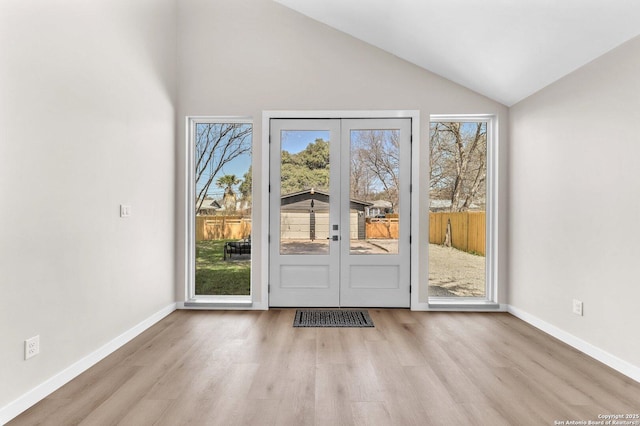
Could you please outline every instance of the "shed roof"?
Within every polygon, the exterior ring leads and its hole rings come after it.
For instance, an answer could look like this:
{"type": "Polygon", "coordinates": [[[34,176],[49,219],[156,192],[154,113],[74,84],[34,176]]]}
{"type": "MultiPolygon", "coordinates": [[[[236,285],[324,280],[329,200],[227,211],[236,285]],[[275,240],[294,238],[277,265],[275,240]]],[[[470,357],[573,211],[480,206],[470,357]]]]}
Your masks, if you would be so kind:
{"type": "MultiPolygon", "coordinates": [[[[281,198],[281,206],[287,206],[285,210],[302,210],[307,211],[311,209],[311,202],[313,201],[314,205],[313,207],[315,211],[328,211],[329,207],[329,200],[330,196],[327,192],[310,189],[280,196],[281,198]]],[[[350,209],[364,211],[364,207],[371,206],[373,203],[352,199],[350,201],[350,209]]]]}

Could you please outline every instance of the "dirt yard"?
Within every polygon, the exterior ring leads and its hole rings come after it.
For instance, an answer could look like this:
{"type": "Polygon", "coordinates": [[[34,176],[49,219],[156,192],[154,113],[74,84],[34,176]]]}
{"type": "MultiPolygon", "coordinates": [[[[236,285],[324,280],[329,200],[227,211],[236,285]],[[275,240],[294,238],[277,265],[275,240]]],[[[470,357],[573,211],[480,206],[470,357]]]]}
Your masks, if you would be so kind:
{"type": "Polygon", "coordinates": [[[469,254],[453,248],[448,248],[430,243],[429,248],[429,296],[444,297],[485,297],[485,257],[469,254]]]}

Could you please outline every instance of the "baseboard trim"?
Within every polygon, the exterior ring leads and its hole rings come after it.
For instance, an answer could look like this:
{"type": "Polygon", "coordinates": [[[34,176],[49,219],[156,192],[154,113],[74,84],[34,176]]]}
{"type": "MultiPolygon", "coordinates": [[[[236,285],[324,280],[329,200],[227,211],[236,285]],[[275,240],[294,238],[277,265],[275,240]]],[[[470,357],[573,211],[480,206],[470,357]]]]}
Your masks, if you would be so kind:
{"type": "Polygon", "coordinates": [[[121,347],[153,325],[171,313],[176,310],[176,303],[172,303],[123,333],[90,354],[76,362],[52,377],[48,379],[14,401],[4,407],[0,408],[0,424],[5,424],[61,387],[121,347]]]}
{"type": "Polygon", "coordinates": [[[509,313],[533,326],[567,344],[610,367],[624,375],[640,383],[640,368],[605,351],[535,316],[513,306],[509,305],[508,310],[509,313]]]}

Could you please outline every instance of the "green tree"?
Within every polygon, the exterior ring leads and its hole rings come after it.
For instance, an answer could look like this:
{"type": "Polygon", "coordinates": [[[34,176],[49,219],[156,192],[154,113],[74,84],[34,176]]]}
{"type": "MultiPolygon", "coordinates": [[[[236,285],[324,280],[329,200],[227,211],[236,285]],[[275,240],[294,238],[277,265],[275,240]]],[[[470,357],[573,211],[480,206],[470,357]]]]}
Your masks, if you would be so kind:
{"type": "Polygon", "coordinates": [[[238,188],[242,196],[243,200],[249,202],[251,201],[252,187],[252,167],[250,166],[247,172],[244,174],[243,179],[238,188]]]}
{"type": "Polygon", "coordinates": [[[319,190],[328,190],[329,184],[329,143],[321,139],[316,139],[316,141],[310,144],[302,151],[293,155],[287,151],[282,151],[281,158],[281,188],[282,194],[288,194],[313,188],[319,190]]]}
{"type": "Polygon", "coordinates": [[[306,166],[309,170],[326,169],[329,167],[329,143],[321,139],[317,139],[314,143],[309,144],[305,149],[298,154],[302,164],[306,166]]]}

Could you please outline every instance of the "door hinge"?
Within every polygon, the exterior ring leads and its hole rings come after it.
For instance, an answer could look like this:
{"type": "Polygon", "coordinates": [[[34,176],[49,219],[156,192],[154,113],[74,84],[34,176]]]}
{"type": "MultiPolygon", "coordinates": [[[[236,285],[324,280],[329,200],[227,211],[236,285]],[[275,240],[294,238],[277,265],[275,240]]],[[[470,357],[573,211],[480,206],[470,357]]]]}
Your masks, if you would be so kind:
{"type": "Polygon", "coordinates": [[[409,290],[410,295],[412,293],[412,289],[410,285],[409,290]]]}
{"type": "Polygon", "coordinates": [[[409,192],[412,193],[412,184],[410,184],[409,187],[409,192]]]}
{"type": "Polygon", "coordinates": [[[271,236],[272,235],[268,234],[268,243],[271,243],[271,236]]]}
{"type": "Polygon", "coordinates": [[[271,193],[271,184],[269,184],[268,187],[268,192],[271,193]]]}
{"type": "Polygon", "coordinates": [[[412,241],[412,237],[413,236],[409,235],[409,242],[411,245],[412,241]]]}
{"type": "Polygon", "coordinates": [[[268,293],[270,293],[271,286],[272,285],[268,284],[268,293]]]}

